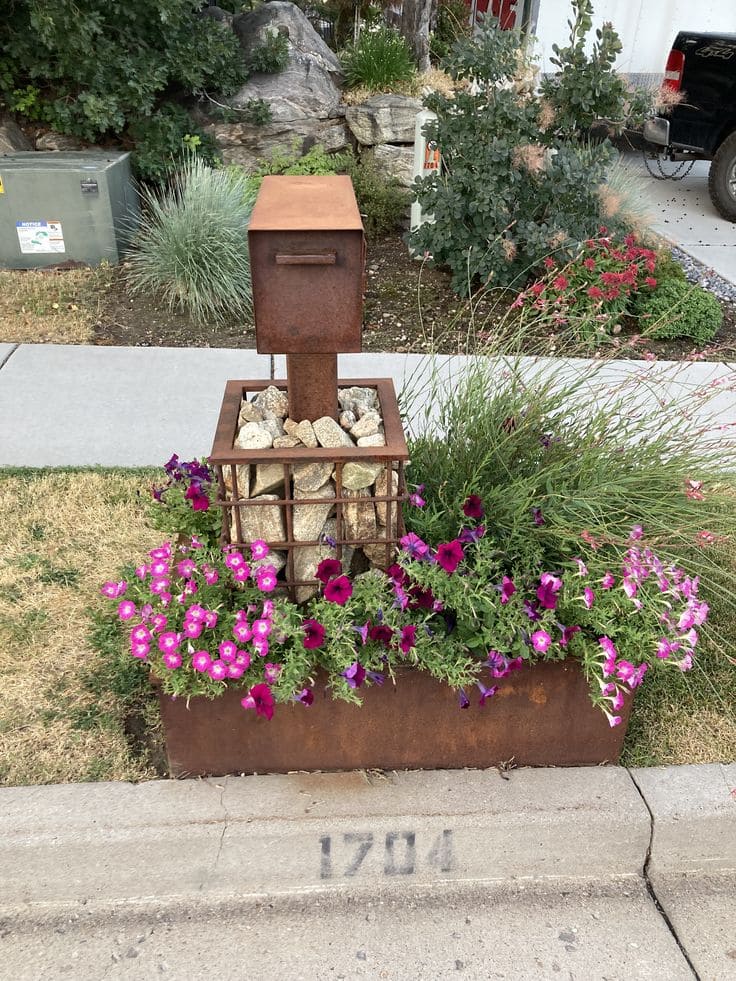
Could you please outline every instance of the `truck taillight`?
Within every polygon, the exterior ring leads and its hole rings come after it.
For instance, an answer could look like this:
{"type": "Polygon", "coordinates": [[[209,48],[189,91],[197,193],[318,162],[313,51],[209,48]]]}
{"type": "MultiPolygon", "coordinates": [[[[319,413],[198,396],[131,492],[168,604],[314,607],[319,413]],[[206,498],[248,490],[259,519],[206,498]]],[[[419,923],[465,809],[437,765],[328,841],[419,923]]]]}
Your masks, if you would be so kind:
{"type": "Polygon", "coordinates": [[[685,56],[683,52],[679,50],[674,49],[670,51],[666,64],[663,83],[663,87],[670,89],[675,92],[679,91],[681,87],[685,63],[685,56]]]}

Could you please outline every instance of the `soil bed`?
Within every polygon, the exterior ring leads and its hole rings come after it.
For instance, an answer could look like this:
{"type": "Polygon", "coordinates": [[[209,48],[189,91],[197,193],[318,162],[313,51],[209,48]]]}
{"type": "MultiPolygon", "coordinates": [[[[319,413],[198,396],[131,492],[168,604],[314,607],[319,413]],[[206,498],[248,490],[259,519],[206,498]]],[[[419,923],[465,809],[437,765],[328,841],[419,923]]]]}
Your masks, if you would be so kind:
{"type": "MultiPolygon", "coordinates": [[[[400,234],[371,242],[368,248],[363,340],[364,352],[469,353],[494,342],[495,324],[506,315],[515,294],[508,291],[465,302],[450,290],[450,274],[410,257],[400,234]]],[[[247,348],[255,348],[255,333],[252,323],[238,322],[204,326],[195,323],[186,315],[172,310],[149,295],[132,295],[127,291],[125,268],[117,270],[104,297],[94,329],[95,342],[100,345],[247,348]]],[[[723,302],[724,324],[711,344],[697,350],[690,339],[632,342],[634,327],[626,327],[603,351],[630,358],[653,360],[731,360],[736,354],[736,306],[723,302]]],[[[545,333],[541,335],[528,334],[521,345],[524,354],[560,353],[560,339],[545,333]]]]}

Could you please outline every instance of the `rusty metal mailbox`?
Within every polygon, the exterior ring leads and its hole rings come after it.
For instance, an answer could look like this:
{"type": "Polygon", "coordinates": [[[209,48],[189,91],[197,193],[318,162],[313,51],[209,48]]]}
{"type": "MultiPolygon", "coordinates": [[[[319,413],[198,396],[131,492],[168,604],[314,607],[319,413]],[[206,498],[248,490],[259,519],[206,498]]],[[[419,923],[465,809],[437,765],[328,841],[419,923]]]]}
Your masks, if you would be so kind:
{"type": "Polygon", "coordinates": [[[363,228],[350,178],[346,176],[266,176],[263,181],[249,224],[249,241],[257,348],[260,353],[313,354],[361,351],[362,299],[364,282],[365,248],[363,228]]]}

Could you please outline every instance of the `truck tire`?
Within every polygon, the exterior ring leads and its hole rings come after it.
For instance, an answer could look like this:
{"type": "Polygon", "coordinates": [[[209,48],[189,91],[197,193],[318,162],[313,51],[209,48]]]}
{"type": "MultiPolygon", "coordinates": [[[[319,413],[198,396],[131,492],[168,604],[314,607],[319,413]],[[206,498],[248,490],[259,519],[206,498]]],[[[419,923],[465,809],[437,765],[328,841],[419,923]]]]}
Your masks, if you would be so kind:
{"type": "Polygon", "coordinates": [[[708,184],[711,199],[718,212],[729,221],[736,222],[736,131],[725,139],[718,149],[710,166],[708,184]]]}

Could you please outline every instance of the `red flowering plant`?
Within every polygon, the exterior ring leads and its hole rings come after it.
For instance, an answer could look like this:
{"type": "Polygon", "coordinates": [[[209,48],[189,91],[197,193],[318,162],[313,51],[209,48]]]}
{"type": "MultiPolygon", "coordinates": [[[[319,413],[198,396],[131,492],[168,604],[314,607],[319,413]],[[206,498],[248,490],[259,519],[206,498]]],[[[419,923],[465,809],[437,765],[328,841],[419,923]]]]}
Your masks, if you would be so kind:
{"type": "Polygon", "coordinates": [[[532,313],[536,322],[548,322],[557,333],[572,335],[576,341],[597,346],[612,334],[621,332],[621,319],[630,312],[633,298],[639,292],[651,293],[657,286],[657,252],[640,244],[633,233],[622,239],[610,236],[606,227],[600,227],[598,238],[585,240],[575,258],[561,266],[550,256],[544,260],[545,273],[518,295],[511,307],[532,313]]]}

